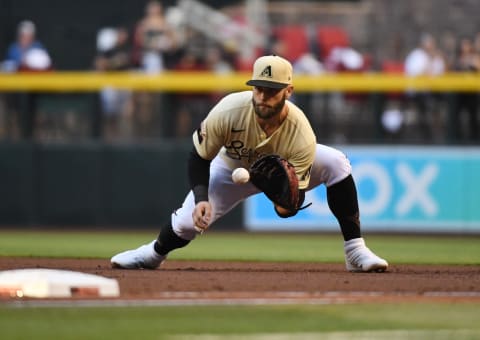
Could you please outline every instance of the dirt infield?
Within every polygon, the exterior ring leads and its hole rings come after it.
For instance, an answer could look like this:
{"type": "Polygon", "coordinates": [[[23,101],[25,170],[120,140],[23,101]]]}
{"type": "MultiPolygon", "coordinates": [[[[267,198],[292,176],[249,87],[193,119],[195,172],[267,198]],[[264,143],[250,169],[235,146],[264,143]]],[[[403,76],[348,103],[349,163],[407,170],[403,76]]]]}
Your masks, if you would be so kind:
{"type": "Polygon", "coordinates": [[[174,301],[217,300],[240,301],[248,299],[263,299],[260,301],[288,301],[328,303],[333,302],[348,302],[398,300],[407,301],[430,300],[465,301],[480,302],[480,268],[476,266],[416,265],[393,265],[386,273],[350,273],[345,271],[344,265],[338,264],[303,263],[233,262],[198,261],[166,261],[159,270],[122,270],[110,268],[109,260],[103,259],[57,259],[0,257],[0,270],[28,268],[44,268],[72,270],[118,279],[122,300],[153,300],[174,301]]]}

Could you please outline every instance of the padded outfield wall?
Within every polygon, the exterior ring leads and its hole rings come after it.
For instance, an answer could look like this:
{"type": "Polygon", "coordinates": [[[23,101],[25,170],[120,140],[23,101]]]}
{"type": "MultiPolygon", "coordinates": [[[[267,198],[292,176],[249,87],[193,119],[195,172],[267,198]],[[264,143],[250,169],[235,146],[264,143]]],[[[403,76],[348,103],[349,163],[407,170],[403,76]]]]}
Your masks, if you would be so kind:
{"type": "MultiPolygon", "coordinates": [[[[151,227],[156,229],[169,218],[172,211],[180,206],[187,189],[186,174],[186,159],[191,146],[165,141],[160,143],[136,144],[119,144],[115,145],[98,142],[70,143],[0,143],[0,227],[16,227],[48,226],[67,228],[90,227],[151,227]]],[[[219,224],[219,228],[240,228],[241,212],[235,211],[219,224]]]]}

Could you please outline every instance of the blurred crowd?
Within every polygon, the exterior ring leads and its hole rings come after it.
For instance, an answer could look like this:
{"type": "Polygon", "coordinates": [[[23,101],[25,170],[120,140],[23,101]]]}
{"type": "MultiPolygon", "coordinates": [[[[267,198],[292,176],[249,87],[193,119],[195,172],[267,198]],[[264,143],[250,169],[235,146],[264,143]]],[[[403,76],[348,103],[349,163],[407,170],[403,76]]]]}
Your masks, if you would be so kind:
{"type": "MultiPolygon", "coordinates": [[[[448,44],[440,47],[435,37],[427,32],[419,35],[418,43],[406,55],[390,60],[380,60],[358,49],[350,40],[348,32],[338,26],[322,26],[284,25],[257,32],[265,38],[263,46],[256,46],[252,53],[245,53],[244,47],[233,39],[215,40],[193,28],[178,28],[178,13],[164,8],[161,2],[154,0],[147,3],[143,15],[132,28],[124,26],[99,28],[96,42],[96,55],[92,57],[92,69],[98,72],[134,70],[156,75],[167,70],[182,72],[189,71],[208,71],[218,73],[249,71],[256,57],[263,54],[278,54],[292,61],[296,74],[320,75],[325,72],[359,72],[378,71],[416,76],[420,75],[437,76],[449,72],[478,72],[480,68],[480,33],[463,37],[452,36],[448,44]]],[[[345,93],[320,93],[298,94],[293,98],[306,112],[320,138],[337,142],[368,141],[372,134],[380,134],[383,141],[445,142],[448,133],[448,140],[474,144],[479,142],[478,94],[474,92],[447,94],[407,91],[403,93],[389,93],[382,97],[379,115],[372,114],[369,96],[345,93]],[[363,123],[371,129],[358,129],[363,123]],[[454,115],[447,108],[453,108],[454,115]]],[[[187,93],[179,94],[121,90],[113,88],[104,88],[95,99],[101,116],[101,136],[108,140],[168,137],[173,138],[188,138],[222,93],[209,94],[187,93]]],[[[7,50],[2,65],[2,72],[49,72],[55,69],[55,60],[51,60],[48,50],[37,38],[35,23],[27,20],[19,23],[16,39],[7,50]]],[[[35,135],[41,138],[55,138],[49,129],[58,129],[58,125],[40,111],[33,119],[33,125],[44,127],[35,135]]],[[[224,28],[225,33],[230,30],[233,37],[247,25],[243,12],[230,13],[231,20],[238,29],[224,28]]],[[[15,115],[4,115],[0,136],[15,134],[15,115]]],[[[5,95],[4,112],[20,111],[19,95],[5,95]]],[[[81,123],[67,113],[62,129],[72,131],[81,123]]],[[[27,100],[27,109],[35,106],[34,97],[27,100]]]]}

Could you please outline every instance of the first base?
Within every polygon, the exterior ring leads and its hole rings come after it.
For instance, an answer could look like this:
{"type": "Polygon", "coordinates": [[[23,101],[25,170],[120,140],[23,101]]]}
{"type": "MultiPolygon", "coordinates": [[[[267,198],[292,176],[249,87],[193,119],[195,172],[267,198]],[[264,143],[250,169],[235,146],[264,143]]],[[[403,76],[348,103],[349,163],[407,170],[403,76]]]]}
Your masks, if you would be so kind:
{"type": "Polygon", "coordinates": [[[44,269],[19,269],[17,270],[0,271],[0,295],[14,297],[54,298],[62,298],[80,296],[119,297],[119,286],[117,280],[103,277],[91,274],[64,270],[44,269]]]}

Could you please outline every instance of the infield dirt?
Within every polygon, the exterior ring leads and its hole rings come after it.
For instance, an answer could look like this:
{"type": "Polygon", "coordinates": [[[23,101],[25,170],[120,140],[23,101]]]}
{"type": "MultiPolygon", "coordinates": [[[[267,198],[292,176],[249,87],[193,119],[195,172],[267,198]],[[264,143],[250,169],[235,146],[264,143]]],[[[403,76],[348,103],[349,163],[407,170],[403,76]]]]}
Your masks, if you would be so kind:
{"type": "MultiPolygon", "coordinates": [[[[228,300],[260,299],[264,301],[273,300],[292,300],[300,302],[320,302],[327,299],[332,302],[350,302],[394,300],[398,301],[439,300],[480,302],[480,268],[476,266],[418,265],[392,265],[386,273],[348,273],[342,264],[305,263],[239,262],[207,261],[180,261],[170,260],[163,263],[161,269],[153,270],[127,270],[111,269],[108,259],[64,259],[0,257],[0,270],[28,268],[46,268],[70,270],[99,275],[118,280],[121,294],[119,299],[178,300],[197,300],[201,299],[228,300]]],[[[3,296],[2,300],[10,299],[3,296]]]]}

